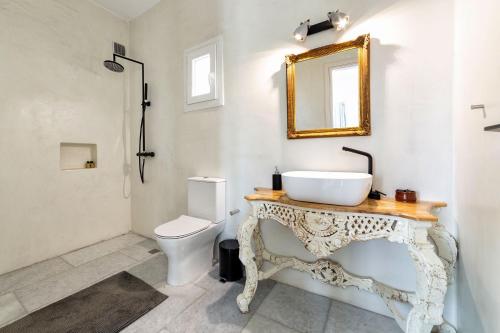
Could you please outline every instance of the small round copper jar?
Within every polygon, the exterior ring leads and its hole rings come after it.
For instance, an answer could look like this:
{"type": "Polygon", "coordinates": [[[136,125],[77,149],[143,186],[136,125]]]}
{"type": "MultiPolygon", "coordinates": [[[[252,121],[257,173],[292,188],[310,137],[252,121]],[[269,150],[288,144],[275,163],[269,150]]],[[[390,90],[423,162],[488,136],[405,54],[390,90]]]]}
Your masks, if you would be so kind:
{"type": "Polygon", "coordinates": [[[416,192],[411,190],[406,189],[406,190],[397,189],[396,192],[395,197],[396,201],[404,202],[415,203],[417,200],[416,196],[416,192]]]}

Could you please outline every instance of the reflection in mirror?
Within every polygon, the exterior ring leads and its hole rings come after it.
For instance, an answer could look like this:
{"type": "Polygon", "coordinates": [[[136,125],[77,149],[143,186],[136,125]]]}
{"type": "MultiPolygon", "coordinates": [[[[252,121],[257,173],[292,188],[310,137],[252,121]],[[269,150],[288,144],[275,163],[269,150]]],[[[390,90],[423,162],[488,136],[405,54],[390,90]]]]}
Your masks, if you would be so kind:
{"type": "Polygon", "coordinates": [[[288,138],[294,139],[301,138],[364,135],[370,135],[369,60],[369,35],[363,35],[354,40],[338,44],[333,44],[314,49],[298,55],[290,55],[286,57],[287,67],[287,90],[288,138]]]}
{"type": "Polygon", "coordinates": [[[360,126],[359,84],[358,49],[351,49],[327,56],[297,63],[295,68],[296,82],[296,126],[297,130],[328,128],[347,128],[360,126]]]}

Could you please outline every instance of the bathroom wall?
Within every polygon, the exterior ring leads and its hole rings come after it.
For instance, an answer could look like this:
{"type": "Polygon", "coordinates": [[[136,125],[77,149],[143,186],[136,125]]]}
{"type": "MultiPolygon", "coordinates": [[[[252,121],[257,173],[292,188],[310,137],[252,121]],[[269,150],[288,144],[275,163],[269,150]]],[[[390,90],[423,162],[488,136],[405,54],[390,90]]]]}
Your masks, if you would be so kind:
{"type": "MultiPolygon", "coordinates": [[[[150,162],[146,185],[133,182],[132,215],[133,230],[152,237],[154,227],[186,211],[186,177],[195,175],[224,177],[228,179],[228,209],[241,208],[241,213],[228,218],[224,237],[233,237],[249,208],[242,196],[252,192],[255,186],[269,186],[275,164],[282,170],[339,170],[366,171],[366,159],[341,151],[343,145],[370,151],[375,157],[375,188],[392,195],[397,187],[417,189],[421,199],[451,201],[452,171],[452,108],[453,0],[383,0],[337,1],[277,0],[233,1],[227,0],[185,1],[163,0],[160,4],[131,23],[131,40],[133,55],[147,62],[147,77],[153,89],[149,126],[150,146],[159,152],[158,157],[150,162]],[[352,39],[363,33],[371,33],[372,41],[371,78],[373,135],[366,137],[286,140],[286,106],[284,56],[330,43],[352,39]],[[183,113],[183,50],[217,35],[223,35],[226,105],[215,109],[183,113]],[[330,31],[312,36],[304,43],[297,43],[291,35],[299,22],[309,17],[313,23],[325,20],[327,12],[338,8],[350,14],[353,23],[345,33],[330,31]]],[[[413,265],[403,246],[382,241],[374,241],[366,243],[354,243],[333,257],[353,273],[373,276],[397,287],[413,289],[415,282],[413,265]]],[[[387,314],[384,304],[377,297],[351,289],[331,288],[300,273],[287,271],[274,276],[278,280],[378,312],[387,314]]],[[[265,242],[274,252],[312,259],[289,231],[274,223],[264,223],[265,242]]],[[[449,292],[446,318],[455,323],[454,289],[449,292]]],[[[455,229],[451,216],[452,207],[441,210],[440,217],[450,230],[455,229]]],[[[137,116],[131,124],[139,124],[137,116]]]]}
{"type": "MultiPolygon", "coordinates": [[[[181,177],[180,172],[181,165],[177,162],[176,143],[180,138],[181,133],[177,129],[178,124],[177,119],[181,109],[183,89],[180,62],[182,51],[177,46],[178,33],[177,20],[174,15],[176,9],[173,1],[162,1],[138,19],[132,21],[130,29],[131,53],[135,58],[145,62],[145,74],[146,80],[149,84],[149,97],[151,104],[146,113],[146,141],[147,149],[155,152],[156,156],[146,161],[145,168],[145,183],[141,184],[139,177],[138,165],[134,157],[132,165],[131,183],[132,187],[131,211],[134,231],[149,237],[154,237],[153,231],[156,226],[176,217],[186,203],[184,196],[185,190],[184,185],[176,181],[176,177],[181,177]]],[[[140,108],[141,99],[140,70],[136,69],[130,77],[131,105],[130,123],[132,140],[131,151],[134,156],[138,148],[139,127],[141,119],[140,108]]]]}
{"type": "Polygon", "coordinates": [[[60,1],[52,0],[6,0],[0,2],[0,92],[0,154],[1,158],[0,189],[0,274],[21,267],[130,231],[130,199],[124,198],[124,192],[130,192],[129,184],[124,188],[124,152],[129,153],[125,147],[128,124],[126,117],[126,76],[110,72],[102,66],[102,61],[112,55],[112,40],[128,44],[128,24],[87,1],[71,0],[60,1]],[[60,142],[97,143],[97,169],[64,171],[60,170],[60,142]]]}
{"type": "Polygon", "coordinates": [[[469,0],[457,0],[455,12],[456,18],[455,50],[454,121],[454,155],[456,204],[453,217],[457,221],[460,246],[460,255],[458,281],[459,285],[459,331],[479,333],[488,332],[500,332],[500,287],[498,280],[500,269],[497,258],[500,251],[500,243],[497,238],[500,233],[500,197],[498,193],[498,184],[500,184],[500,132],[484,132],[483,127],[500,123],[500,96],[498,91],[500,84],[500,65],[498,58],[500,47],[497,42],[500,38],[500,28],[497,23],[500,18],[500,3],[495,0],[484,0],[479,7],[477,1],[469,0]],[[486,111],[469,109],[471,104],[485,104],[486,111]]]}

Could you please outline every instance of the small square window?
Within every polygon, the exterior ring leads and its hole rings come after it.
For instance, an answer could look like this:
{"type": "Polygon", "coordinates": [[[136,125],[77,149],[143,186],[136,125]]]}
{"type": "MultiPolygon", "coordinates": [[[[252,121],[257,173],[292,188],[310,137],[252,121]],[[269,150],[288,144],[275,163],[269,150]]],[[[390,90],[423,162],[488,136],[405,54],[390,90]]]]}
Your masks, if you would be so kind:
{"type": "Polygon", "coordinates": [[[222,58],[222,39],[219,37],[192,48],[185,51],[185,111],[191,111],[215,107],[223,105],[223,81],[222,58]]]}
{"type": "Polygon", "coordinates": [[[192,70],[191,81],[192,79],[191,96],[196,97],[209,94],[211,89],[210,85],[209,78],[211,72],[210,63],[210,54],[206,54],[192,60],[192,70]]]}

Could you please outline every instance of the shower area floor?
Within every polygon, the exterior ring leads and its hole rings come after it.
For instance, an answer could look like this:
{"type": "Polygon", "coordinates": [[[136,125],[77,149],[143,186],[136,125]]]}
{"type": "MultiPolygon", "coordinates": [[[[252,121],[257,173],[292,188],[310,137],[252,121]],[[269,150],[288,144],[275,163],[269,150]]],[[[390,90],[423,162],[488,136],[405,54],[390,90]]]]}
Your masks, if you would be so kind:
{"type": "Polygon", "coordinates": [[[182,332],[276,332],[385,333],[401,333],[400,329],[392,319],[283,284],[270,280],[261,281],[249,314],[241,314],[238,309],[235,300],[243,288],[242,282],[232,283],[219,283],[218,278],[218,271],[217,267],[192,284],[180,287],[169,286],[165,282],[167,271],[167,259],[159,249],[155,241],[130,233],[15,271],[0,276],[0,328],[30,313],[77,292],[122,271],[126,271],[139,278],[159,291],[170,297],[121,332],[171,333],[182,332]]]}

